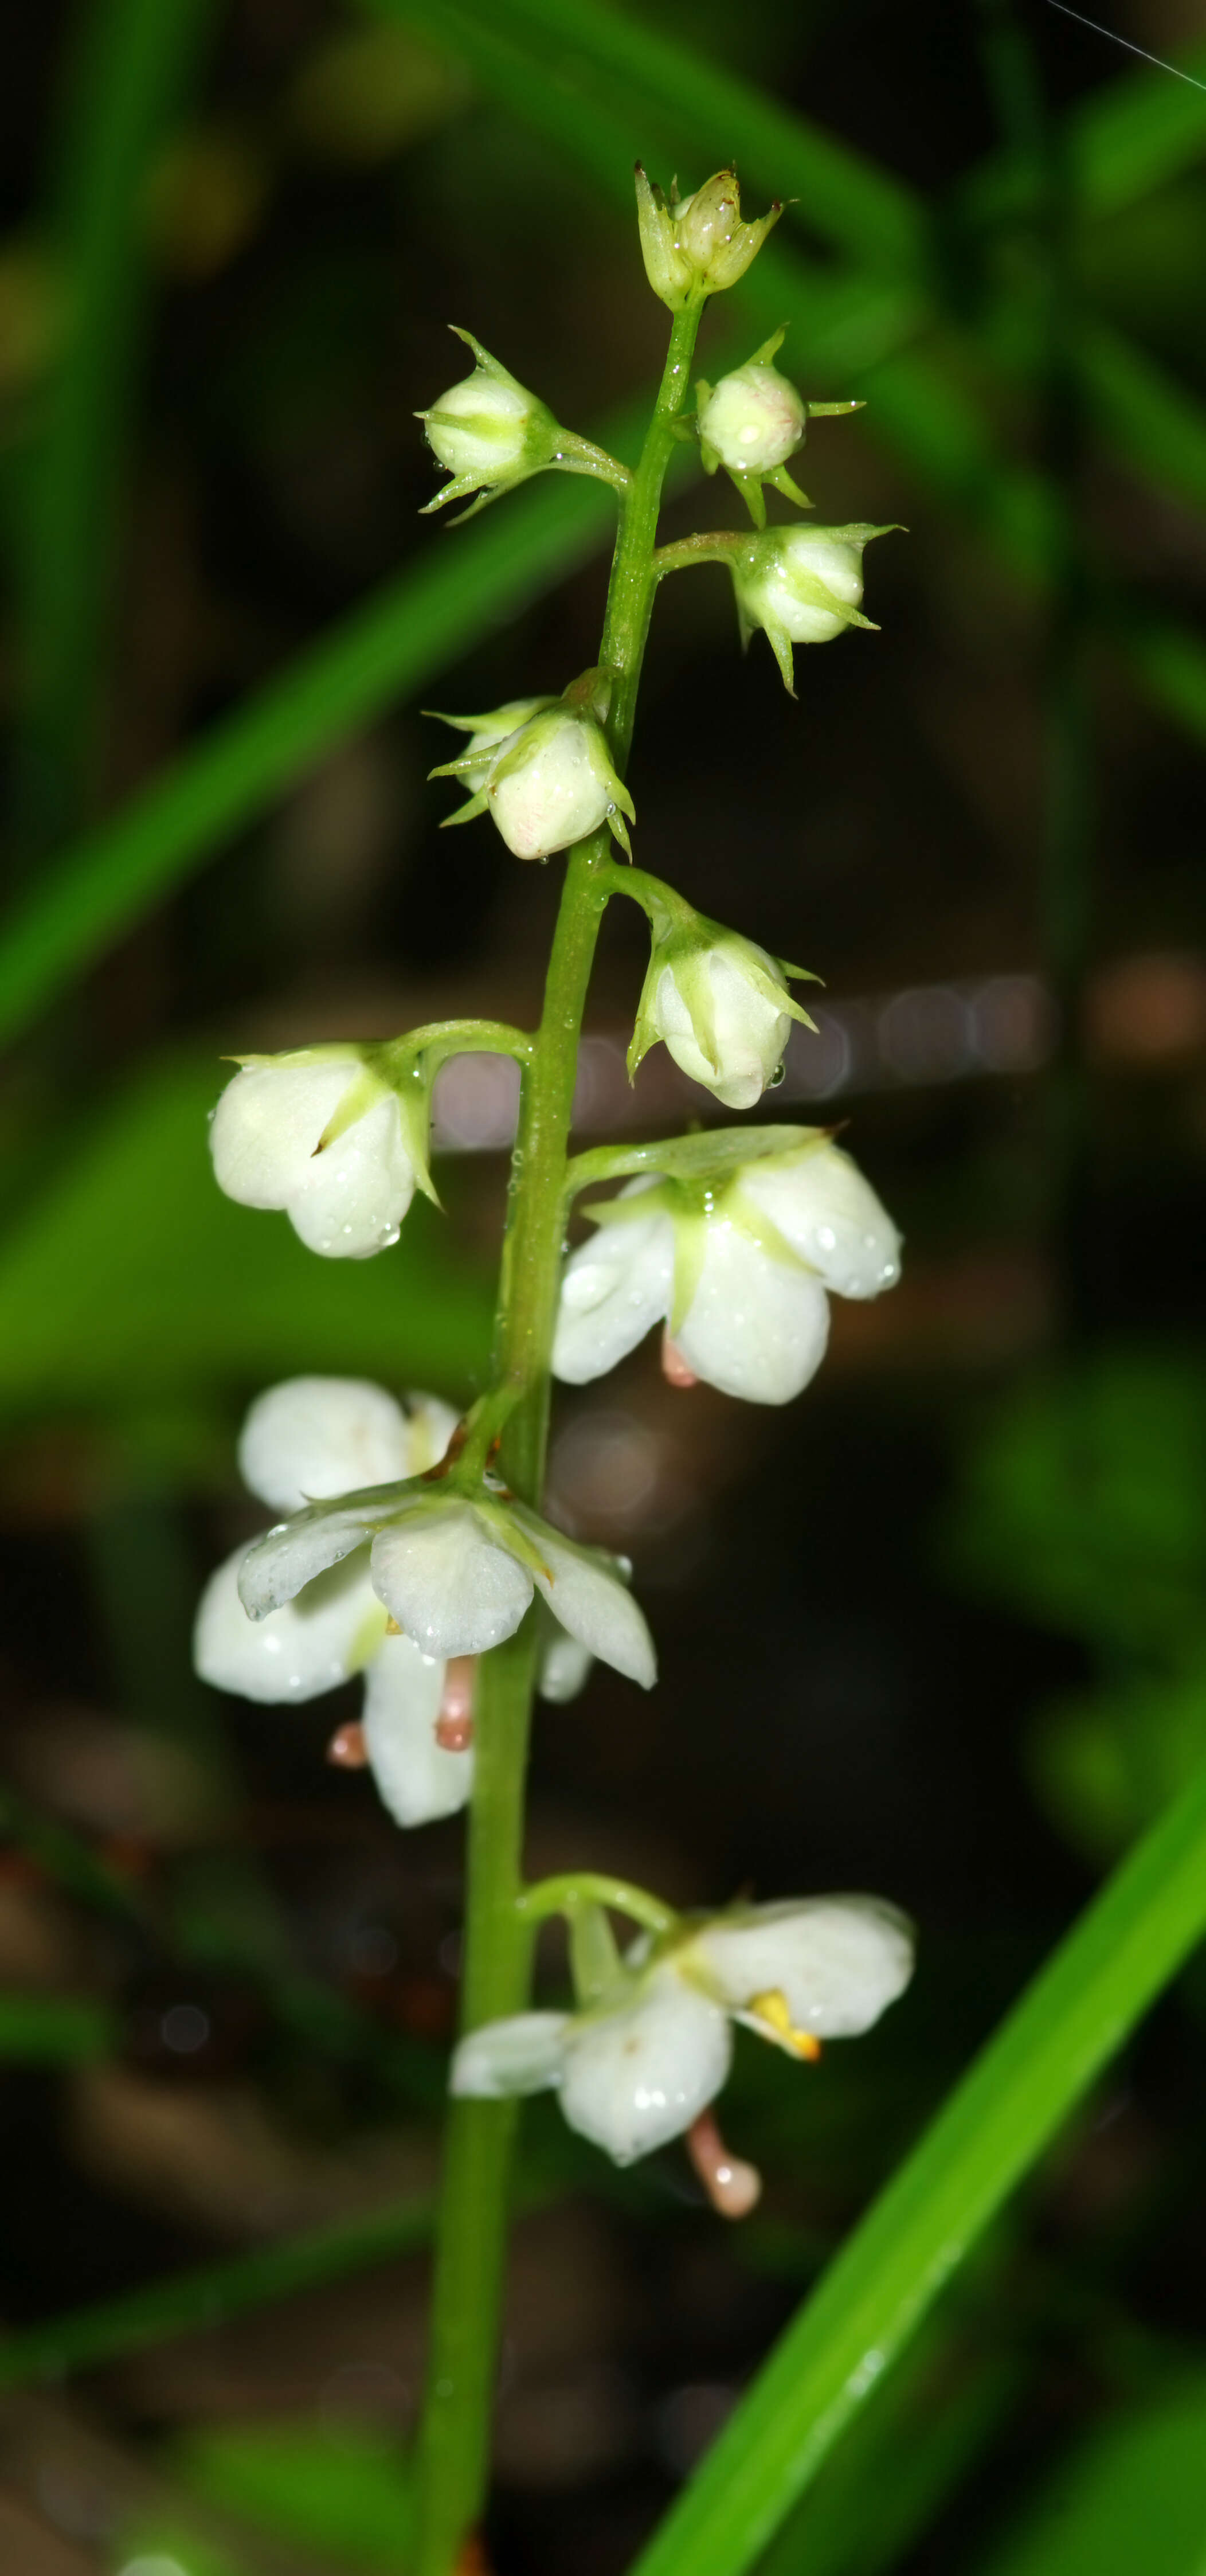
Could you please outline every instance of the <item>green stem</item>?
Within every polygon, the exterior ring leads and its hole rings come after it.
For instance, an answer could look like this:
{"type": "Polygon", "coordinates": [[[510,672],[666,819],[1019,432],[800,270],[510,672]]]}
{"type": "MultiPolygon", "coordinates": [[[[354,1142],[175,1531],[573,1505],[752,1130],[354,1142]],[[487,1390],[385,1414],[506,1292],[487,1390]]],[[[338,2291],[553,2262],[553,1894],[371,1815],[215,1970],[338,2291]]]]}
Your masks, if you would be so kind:
{"type": "Polygon", "coordinates": [[[599,1905],[624,1914],[658,1936],[671,1930],[677,1919],[674,1909],[641,1888],[605,1873],[575,1872],[556,1875],[527,1888],[517,1903],[524,1921],[533,1925],[559,1913],[567,1914],[583,1904],[599,1905]]]}
{"type": "MultiPolygon", "coordinates": [[[[503,1433],[500,1464],[511,1491],[533,1506],[541,1500],[549,1414],[551,1353],[558,1295],[568,1148],[581,1022],[598,933],[609,895],[610,838],[605,829],[570,850],[549,963],[541,1022],[525,1072],[502,1258],[493,1383],[516,1396],[503,1433]]],[[[419,2442],[419,2517],[413,2576],[449,2576],[481,2505],[486,2485],[517,2105],[457,2099],[449,2109],[437,2244],[426,2396],[419,2442]]],[[[476,1710],[476,1767],[469,1836],[462,2030],[522,2009],[527,1999],[532,1928],[520,1911],[526,1756],[537,1647],[536,1619],[530,1613],[520,1632],[481,1661],[476,1710]]],[[[672,424],[686,394],[699,311],[675,317],[663,379],[637,470],[622,501],[600,658],[615,675],[609,729],[617,769],[624,771],[656,582],[652,561],[663,478],[675,443],[672,424]]]]}

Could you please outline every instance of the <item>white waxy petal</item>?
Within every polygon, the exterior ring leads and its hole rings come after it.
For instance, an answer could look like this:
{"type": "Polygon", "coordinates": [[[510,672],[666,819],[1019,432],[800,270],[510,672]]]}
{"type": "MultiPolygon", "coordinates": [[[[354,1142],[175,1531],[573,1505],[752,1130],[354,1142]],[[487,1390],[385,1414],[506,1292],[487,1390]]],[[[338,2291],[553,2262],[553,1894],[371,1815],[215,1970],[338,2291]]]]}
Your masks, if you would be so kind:
{"type": "Polygon", "coordinates": [[[526,429],[530,413],[530,399],[519,386],[506,383],[481,370],[446,390],[431,409],[449,417],[435,419],[428,415],[425,422],[427,440],[440,463],[456,475],[473,473],[493,477],[512,471],[523,459],[526,429]]]}
{"type": "Polygon", "coordinates": [[[371,1536],[373,1524],[361,1511],[332,1509],[317,1516],[280,1524],[251,1545],[244,1556],[239,1577],[239,1592],[249,1617],[259,1620],[291,1600],[328,1567],[338,1564],[371,1536]]]}
{"type": "Polygon", "coordinates": [[[824,1355],[828,1334],[828,1304],[821,1281],[791,1261],[770,1255],[734,1221],[719,1215],[708,1221],[704,1263],[687,1315],[675,1332],[676,1348],[691,1371],[722,1391],[747,1401],[781,1405],[793,1399],[813,1377],[824,1355]]]}
{"type": "Polygon", "coordinates": [[[876,1898],[856,1896],[782,1902],[709,1924],[691,1943],[691,1952],[732,2010],[743,2011],[757,1995],[778,1990],[785,1998],[793,2026],[821,2038],[856,2035],[870,2027],[907,1986],[913,1963],[913,1940],[909,1923],[896,1909],[876,1898]]]}
{"type": "Polygon", "coordinates": [[[426,1653],[442,1658],[485,1652],[516,1631],[532,1597],[533,1575],[489,1535],[472,1506],[452,1504],[429,1514],[411,1514],[379,1531],[372,1552],[372,1580],[378,1595],[408,1637],[426,1653]]]}
{"type": "Polygon", "coordinates": [[[400,1480],[411,1474],[409,1426],[400,1406],[382,1389],[367,1381],[306,1375],[285,1382],[261,1394],[248,1412],[239,1441],[239,1467],[247,1487],[278,1512],[295,1513],[314,1500],[328,1499],[375,1484],[400,1480]]]}
{"type": "Polygon", "coordinates": [[[537,718],[527,737],[532,747],[524,758],[525,743],[504,758],[488,780],[485,788],[491,812],[505,843],[520,859],[533,860],[550,856],[600,827],[615,801],[616,781],[598,728],[567,714],[558,718],[537,718]]]}
{"type": "Polygon", "coordinates": [[[415,1169],[403,1139],[399,1103],[393,1094],[379,1096],[360,1118],[309,1162],[306,1177],[287,1202],[291,1223],[308,1248],[327,1257],[366,1258],[395,1242],[415,1189],[415,1169]]]}
{"type": "Polygon", "coordinates": [[[726,2011],[686,1984],[672,1967],[651,1973],[627,2006],[578,2018],[567,2033],[560,2101],[568,2123],[623,2165],[647,2154],[681,2134],[724,2085],[731,2059],[731,2037],[726,2011]]]}
{"type": "Polygon", "coordinates": [[[319,1576],[297,1600],[286,1604],[261,1621],[252,1620],[244,1609],[237,1582],[246,1551],[238,1549],[215,1571],[201,1598],[194,1630],[194,1662],[199,1675],[214,1687],[260,1702],[302,1702],[338,1686],[363,1665],[384,1637],[385,1615],[371,1590],[366,1567],[342,1565],[319,1576]]]}
{"type": "Polygon", "coordinates": [[[589,1649],[560,1626],[551,1614],[542,1613],[542,1641],[538,1666],[537,1689],[540,1697],[548,1703],[558,1705],[567,1703],[579,1694],[585,1685],[593,1659],[589,1649]]]}
{"type": "Polygon", "coordinates": [[[399,1824],[407,1828],[458,1811],[466,1802],[473,1784],[473,1751],[450,1752],[436,1743],[435,1729],[444,1683],[445,1663],[422,1654],[409,1638],[386,1636],[366,1671],[363,1728],[365,1748],[381,1800],[399,1824]]]}
{"type": "MultiPolygon", "coordinates": [[[[781,1061],[790,1032],[790,1015],[775,1006],[723,951],[711,951],[706,961],[711,984],[718,1069],[714,1068],[697,1038],[691,1016],[671,967],[664,970],[658,982],[654,1019],[672,1057],[688,1077],[710,1090],[723,1104],[737,1111],[754,1107],[781,1061]]],[[[772,959],[762,956],[766,970],[780,982],[782,978],[772,959]]]]}
{"type": "Polygon", "coordinates": [[[406,1401],[406,1463],[403,1473],[410,1477],[422,1475],[444,1458],[460,1418],[454,1408],[432,1395],[410,1394],[406,1401]]]}
{"type": "Polygon", "coordinates": [[[747,586],[747,613],[752,612],[759,623],[778,624],[794,642],[812,642],[832,639],[845,630],[845,619],[808,597],[806,585],[797,586],[792,576],[797,572],[819,580],[842,604],[857,609],[863,596],[862,547],[817,528],[776,528],[773,558],[759,557],[765,567],[747,586]]]}
{"type": "Polygon", "coordinates": [[[537,1573],[536,1586],[561,1626],[593,1655],[649,1689],[656,1680],[656,1653],[646,1621],[624,1584],[584,1553],[556,1538],[545,1525],[519,1509],[515,1516],[533,1532],[548,1566],[552,1581],[537,1573]]]}
{"type": "Polygon", "coordinates": [[[751,362],[722,378],[699,411],[698,422],[700,437],[730,471],[763,475],[771,473],[794,453],[803,439],[807,417],[805,406],[795,387],[770,364],[751,362]]]}
{"type": "Polygon", "coordinates": [[[450,2088],[454,2095],[490,2099],[530,2094],[556,2086],[562,2078],[564,2036],[571,2026],[569,2015],[550,2012],[532,2012],[483,2025],[460,2042],[452,2060],[450,2088]]]}
{"type": "Polygon", "coordinates": [[[242,1068],[224,1090],[211,1122],[210,1143],[216,1180],[225,1193],[243,1204],[267,1209],[283,1209],[307,1181],[316,1146],[349,1087],[362,1071],[359,1059],[349,1056],[292,1066],[282,1064],[242,1068]]]}
{"type": "Polygon", "coordinates": [[[553,1355],[553,1372],[563,1382],[581,1385],[605,1373],[618,1364],[668,1312],[673,1294],[674,1236],[671,1218],[659,1213],[648,1219],[600,1226],[594,1236],[572,1253],[563,1276],[553,1355]]]}
{"type": "Polygon", "coordinates": [[[829,1290],[850,1298],[870,1298],[893,1286],[900,1276],[901,1236],[874,1191],[849,1156],[830,1141],[751,1163],[742,1174],[742,1186],[752,1201],[768,1215],[793,1249],[816,1271],[829,1290]]]}

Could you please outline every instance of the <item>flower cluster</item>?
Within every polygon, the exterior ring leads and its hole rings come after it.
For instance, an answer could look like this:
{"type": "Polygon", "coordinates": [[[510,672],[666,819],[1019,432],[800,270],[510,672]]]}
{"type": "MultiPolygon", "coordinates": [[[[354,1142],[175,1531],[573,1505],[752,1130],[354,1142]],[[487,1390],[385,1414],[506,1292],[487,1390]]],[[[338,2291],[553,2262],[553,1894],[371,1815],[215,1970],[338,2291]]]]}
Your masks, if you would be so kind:
{"type": "Polygon", "coordinates": [[[667,1328],[668,1373],[678,1385],[702,1379],[728,1394],[768,1405],[790,1402],[817,1372],[828,1342],[828,1296],[869,1299],[895,1284],[900,1270],[900,1236],[876,1195],[847,1154],[821,1129],[766,1129],[728,1137],[742,1158],[719,1159],[724,1137],[698,1141],[717,1150],[717,1164],[682,1177],[672,1171],[636,1176],[614,1200],[588,1212],[597,1232],[569,1257],[563,1277],[553,1359],[556,1376],[580,1385],[610,1370],[660,1322],[667,1328]]]}
{"type": "MultiPolygon", "coordinates": [[[[463,1422],[435,1396],[394,1397],[358,1379],[302,1377],[272,1388],[251,1407],[238,1450],[246,1485],[278,1518],[216,1570],[199,1607],[194,1655],[207,1682],[257,1701],[298,1704],[361,1677],[363,1714],[335,1731],[332,1759],[368,1765],[389,1813],[407,1827],[461,1808],[471,1793],[478,1662],[528,1620],[542,1694],[570,1699],[596,1657],[647,1690],[657,1675],[654,1644],[621,1560],[572,1540],[506,1487],[502,1467],[535,1498],[532,1440],[549,1373],[578,1386],[607,1372],[660,1324],[667,1376],[761,1404],[785,1404],[809,1383],[827,1347],[830,1296],[871,1299],[898,1279],[901,1238],[872,1188],[829,1131],[815,1127],[725,1128],[630,1150],[603,1147],[570,1165],[571,1196],[590,1177],[622,1182],[618,1196],[586,1208],[593,1235],[564,1259],[551,1338],[572,1063],[590,943],[580,940],[581,978],[558,994],[556,965],[536,1035],[488,1021],[451,1021],[376,1044],[337,1043],[240,1058],[211,1122],[212,1165],[221,1188],[247,1206],[285,1211],[301,1240],[319,1255],[362,1259],[394,1243],[416,1190],[435,1198],[428,1168],[431,1085],[439,1065],[463,1046],[506,1051],[524,1067],[529,1172],[537,1216],[521,1260],[504,1259],[503,1369],[463,1422]]],[[[814,1026],[788,986],[807,972],[703,914],[652,875],[614,864],[607,833],[630,862],[634,805],[621,773],[628,729],[613,703],[618,674],[636,671],[654,583],[687,561],[725,561],[732,576],[743,645],[761,628],[792,691],[794,648],[864,626],[862,552],[882,527],[766,526],[766,489],[811,508],[789,471],[812,415],[856,406],[808,402],[776,366],[782,330],[714,385],[700,379],[694,427],[705,471],[730,475],[755,525],[654,549],[657,450],[692,425],[675,407],[687,385],[695,321],[677,319],[656,431],[636,475],[572,431],[465,331],[474,370],[418,415],[448,481],[427,508],[486,503],[542,470],[592,474],[626,494],[605,656],[558,694],[514,698],[485,713],[439,718],[468,740],[432,777],[454,777],[467,793],[447,824],[489,814],[509,851],[526,863],[572,850],[568,900],[601,905],[621,888],[646,911],[651,947],[628,1054],[630,1078],[656,1044],[729,1111],[751,1110],[779,1075],[793,1021],[814,1026]]],[[[569,2124],[624,2164],[686,2132],[698,2171],[716,2177],[725,2156],[708,2110],[728,2075],[736,2023],[805,2060],[826,2040],[865,2031],[904,1988],[913,1962],[909,1925],[870,1896],[801,1899],[681,1920],[644,1892],[553,1880],[515,1899],[568,1915],[576,2010],[526,2013],[476,2028],[456,2050],[452,2090],[478,2099],[555,2089],[569,2124]],[[626,1899],[643,1932],[621,1958],[604,1909],[626,1899]]],[[[782,210],[747,223],[731,169],[668,201],[637,169],[639,229],[649,284],[677,317],[740,279],[782,210]]],[[[725,2167],[729,2212],[750,2205],[750,2169],[725,2167]]]]}
{"type": "Polygon", "coordinates": [[[912,1971],[911,1927],[895,1909],[875,1898],[852,1895],[740,1908],[678,1927],[659,1941],[642,1934],[602,1993],[574,2014],[538,2011],[487,2024],[463,2039],[453,2060],[452,2091],[485,2099],[555,2089],[568,2124],[625,2166],[685,2133],[724,2086],[732,2059],[732,2024],[739,2023],[799,2060],[816,2059],[822,2041],[864,2033],[902,1992],[912,1971]]]}
{"type": "MultiPolygon", "coordinates": [[[[196,1669],[212,1685],[258,1701],[300,1703],[364,1675],[363,1745],[384,1801],[401,1824],[416,1824],[464,1805],[472,1779],[471,1755],[439,1739],[451,1668],[512,1634],[537,1591],[547,1623],[539,1683],[544,1696],[559,1701],[575,1696],[595,1654],[649,1688],[656,1662],[647,1627],[612,1560],[574,1545],[538,1518],[487,1493],[478,1505],[444,1498],[428,1478],[448,1449],[458,1418],[435,1397],[413,1396],[404,1409],[381,1388],[356,1380],[304,1377],[271,1389],[251,1407],[240,1441],[240,1467],[250,1491],[288,1517],[220,1565],[201,1600],[194,1643],[196,1669]]],[[[463,1704],[465,1676],[453,1673],[452,1695],[463,1704]]]]}

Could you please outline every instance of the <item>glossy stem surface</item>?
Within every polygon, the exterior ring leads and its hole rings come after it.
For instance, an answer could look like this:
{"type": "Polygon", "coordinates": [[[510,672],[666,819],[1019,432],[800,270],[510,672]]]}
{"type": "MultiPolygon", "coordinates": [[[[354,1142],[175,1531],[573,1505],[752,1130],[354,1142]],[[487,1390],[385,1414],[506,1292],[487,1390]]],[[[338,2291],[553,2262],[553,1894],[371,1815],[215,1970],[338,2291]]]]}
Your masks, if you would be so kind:
{"type": "MultiPolygon", "coordinates": [[[[543,1488],[550,1396],[550,1363],[559,1287],[568,1149],[581,1022],[598,933],[611,888],[610,836],[605,827],[570,850],[549,962],[541,1021],[524,1075],[502,1258],[492,1384],[516,1395],[501,1441],[500,1470],[515,1497],[538,1507],[543,1488]]],[[[517,2109],[515,2102],[454,2100],[449,2111],[441,2187],[427,2383],[418,2450],[419,2504],[414,2576],[450,2576],[481,2507],[487,2483],[517,2109]]],[[[476,1766],[469,1835],[462,2032],[525,2008],[533,1928],[520,1911],[526,1758],[539,1635],[533,1612],[515,1636],[482,1659],[476,1711],[476,1766]]],[[[663,378],[637,470],[623,497],[600,658],[615,675],[608,729],[617,770],[624,773],[657,578],[653,559],[662,482],[675,443],[672,424],[686,394],[699,311],[675,316],[663,378]]]]}

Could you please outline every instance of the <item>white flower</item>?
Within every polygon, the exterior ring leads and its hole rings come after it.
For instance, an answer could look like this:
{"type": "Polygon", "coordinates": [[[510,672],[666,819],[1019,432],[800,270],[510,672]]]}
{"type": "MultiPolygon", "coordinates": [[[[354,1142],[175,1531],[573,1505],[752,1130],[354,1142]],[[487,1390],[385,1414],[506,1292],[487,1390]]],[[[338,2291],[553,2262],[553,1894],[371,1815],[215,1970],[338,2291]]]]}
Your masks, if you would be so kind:
{"type": "Polygon", "coordinates": [[[510,711],[504,707],[486,719],[440,719],[480,729],[466,754],[429,772],[429,776],[462,778],[473,790],[468,802],[444,820],[459,824],[488,809],[508,847],[523,860],[544,859],[607,824],[627,856],[632,856],[623,817],[635,820],[635,807],[612,763],[603,729],[613,684],[609,672],[593,667],[571,684],[558,700],[532,700],[522,720],[499,738],[484,766],[477,751],[487,748],[481,730],[500,721],[510,711]]]}
{"type": "Polygon", "coordinates": [[[755,359],[723,377],[714,388],[700,388],[705,395],[696,414],[705,467],[714,472],[718,463],[734,474],[767,477],[787,462],[805,439],[808,407],[796,389],[774,366],[755,359]]]}
{"type": "Polygon", "coordinates": [[[636,173],[639,229],[646,273],[653,290],[673,312],[702,300],[707,294],[729,288],[742,276],[783,209],[777,202],[765,217],[755,222],[741,222],[739,185],[731,168],[717,172],[688,198],[678,199],[673,191],[670,204],[638,163],[636,173]]]}
{"type": "Polygon", "coordinates": [[[425,508],[429,514],[482,488],[484,497],[475,507],[538,470],[551,456],[557,440],[557,424],[545,405],[523,386],[466,331],[451,326],[474,354],[474,372],[441,395],[435,404],[417,413],[433,452],[452,479],[425,508]]]}
{"type": "Polygon", "coordinates": [[[563,1278],[553,1358],[554,1374],[572,1384],[586,1383],[616,1365],[657,1322],[666,1320],[680,1384],[700,1377],[729,1394],[760,1403],[785,1404],[809,1382],[824,1356],[828,1333],[828,1292],[867,1298],[896,1283],[901,1238],[872,1189],[849,1158],[819,1129],[786,1151],[757,1154],[716,1185],[640,1178],[596,1214],[597,1234],[571,1254],[563,1278]]]}
{"type": "Polygon", "coordinates": [[[793,1018],[812,1028],[808,1013],[786,991],[786,978],[806,973],[774,958],[755,944],[691,913],[681,924],[671,916],[666,927],[656,929],[628,1057],[629,1078],[633,1078],[649,1047],[661,1039],[681,1069],[732,1109],[752,1108],[780,1066],[793,1018]]]}
{"type": "Polygon", "coordinates": [[[866,543],[889,529],[863,524],[834,528],[811,526],[778,527],[764,532],[740,546],[730,559],[743,642],[755,628],[765,629],[790,694],[794,692],[792,643],[815,643],[833,639],[851,625],[867,627],[871,622],[860,613],[863,585],[862,555],[866,543]]]}
{"type": "MultiPolygon", "coordinates": [[[[504,741],[509,741],[534,715],[558,702],[547,695],[508,702],[494,710],[477,716],[459,717],[432,710],[424,711],[453,728],[471,736],[466,751],[455,765],[455,774],[470,791],[469,802],[444,819],[445,826],[466,821],[484,810],[483,790],[493,758],[504,741]]],[[[443,768],[431,775],[448,774],[443,768]]]]}
{"type": "Polygon", "coordinates": [[[247,1206],[286,1211],[296,1232],[311,1250],[330,1257],[364,1258],[395,1242],[417,1185],[431,1194],[420,1117],[353,1047],[333,1046],[307,1049],[275,1058],[248,1058],[221,1095],[211,1122],[210,1140],[215,1176],[224,1193],[247,1206]]]}
{"type": "MultiPolygon", "coordinates": [[[[399,1823],[410,1826],[463,1806],[473,1778],[473,1752],[448,1750],[435,1732],[448,1688],[448,1657],[427,1652],[410,1637],[392,1635],[363,1554],[334,1563],[323,1546],[315,1554],[322,1568],[264,1617],[254,1621],[245,1610],[238,1583],[248,1551],[242,1546],[213,1574],[199,1608],[193,1649],[198,1670],[213,1686],[259,1701],[301,1703],[338,1686],[359,1672],[364,1674],[363,1742],[382,1799],[399,1823]]],[[[433,1396],[414,1397],[405,1410],[382,1390],[366,1382],[312,1377],[290,1380],[256,1400],[240,1440],[240,1464],[249,1488],[275,1509],[302,1510],[308,1503],[421,1475],[444,1455],[458,1417],[433,1396]]],[[[561,1701],[582,1686],[589,1658],[557,1628],[549,1642],[539,1684],[544,1694],[561,1701]]]]}
{"type": "Polygon", "coordinates": [[[806,1899],[744,1908],[684,1927],[653,1945],[645,1935],[633,1946],[614,1984],[595,2005],[574,2014],[536,2012],[485,2025],[462,2041],[452,2062],[452,2092],[486,2099],[556,2089],[567,2122],[624,2166],[686,2131],[724,2085],[732,2058],[731,2022],[740,2022],[799,2059],[816,2058],[821,2040],[856,2035],[869,2028],[909,1982],[913,1952],[910,1926],[894,1908],[869,1896],[806,1899]]]}

